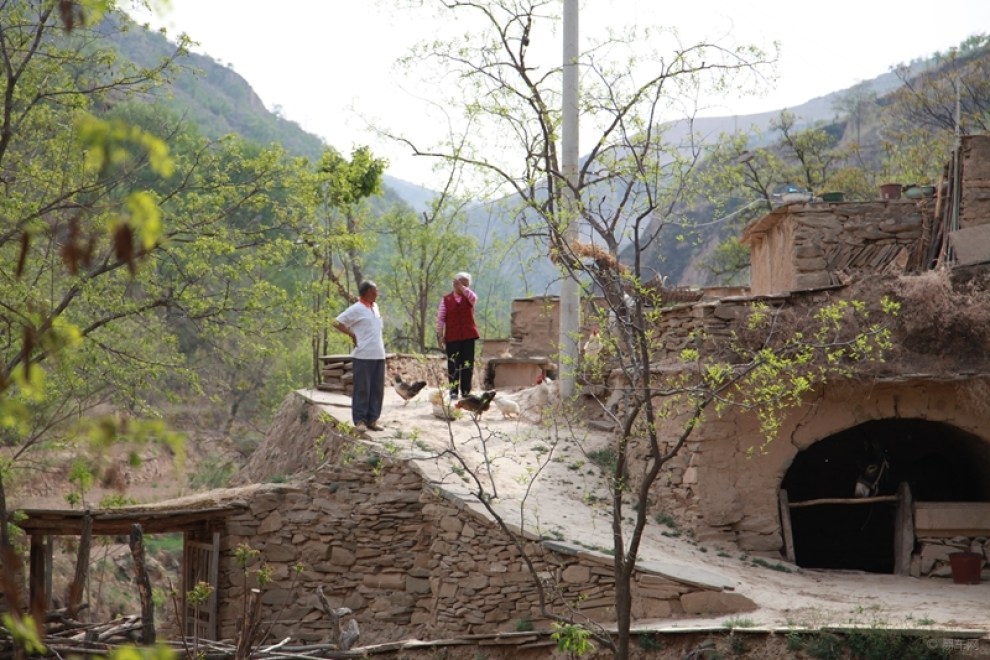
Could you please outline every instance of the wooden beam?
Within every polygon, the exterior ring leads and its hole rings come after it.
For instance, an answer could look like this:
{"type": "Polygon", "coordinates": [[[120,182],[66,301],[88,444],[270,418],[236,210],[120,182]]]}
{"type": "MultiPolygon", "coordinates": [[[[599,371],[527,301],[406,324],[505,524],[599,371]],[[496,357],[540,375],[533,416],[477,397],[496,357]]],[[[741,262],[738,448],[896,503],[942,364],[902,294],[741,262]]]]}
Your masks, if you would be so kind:
{"type": "MultiPolygon", "coordinates": [[[[92,534],[97,535],[129,535],[132,523],[140,523],[145,534],[180,532],[189,529],[211,532],[216,523],[234,511],[245,508],[247,504],[238,504],[234,506],[179,510],[92,511],[92,534]]],[[[22,510],[26,518],[16,524],[30,535],[82,535],[84,512],[76,510],[22,510]]]]}
{"type": "Polygon", "coordinates": [[[990,531],[990,502],[916,502],[914,506],[915,532],[918,537],[986,536],[990,531]]]}
{"type": "Polygon", "coordinates": [[[898,498],[893,496],[881,496],[858,498],[825,498],[795,502],[790,502],[789,507],[790,509],[829,504],[860,505],[882,502],[897,502],[898,498]]]}

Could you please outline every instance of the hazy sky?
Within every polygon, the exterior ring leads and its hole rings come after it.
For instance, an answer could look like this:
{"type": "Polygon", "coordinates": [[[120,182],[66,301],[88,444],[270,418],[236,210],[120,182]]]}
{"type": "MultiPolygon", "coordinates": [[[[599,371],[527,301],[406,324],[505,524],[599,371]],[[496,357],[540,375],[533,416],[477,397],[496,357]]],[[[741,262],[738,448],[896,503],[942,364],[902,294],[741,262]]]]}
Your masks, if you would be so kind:
{"type": "MultiPolygon", "coordinates": [[[[408,149],[382,140],[366,129],[368,121],[386,124],[418,138],[428,135],[436,119],[430,120],[417,91],[393,64],[414,43],[442,31],[444,25],[415,12],[397,10],[385,0],[171,0],[171,8],[154,21],[173,33],[184,32],[200,44],[196,49],[231,67],[248,81],[269,109],[279,107],[283,115],[347,154],[353,146],[366,144],[390,160],[389,174],[420,185],[432,183],[429,161],[408,157],[408,149]]],[[[768,47],[776,40],[781,45],[777,84],[753,97],[721,101],[702,115],[747,114],[793,106],[887,72],[893,65],[950,48],[970,35],[990,32],[990,3],[986,0],[900,1],[834,0],[812,4],[771,0],[692,0],[686,3],[657,0],[582,0],[580,21],[582,40],[602,33],[607,26],[646,25],[676,26],[684,40],[729,36],[736,42],[768,47]]],[[[552,44],[554,56],[559,57],[560,45],[552,44]]]]}

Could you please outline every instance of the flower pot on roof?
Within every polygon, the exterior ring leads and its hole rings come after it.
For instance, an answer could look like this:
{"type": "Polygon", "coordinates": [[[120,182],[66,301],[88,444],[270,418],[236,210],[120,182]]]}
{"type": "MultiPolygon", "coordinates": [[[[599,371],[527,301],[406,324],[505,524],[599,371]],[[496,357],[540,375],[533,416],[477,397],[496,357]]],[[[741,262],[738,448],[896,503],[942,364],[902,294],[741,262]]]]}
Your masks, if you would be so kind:
{"type": "Polygon", "coordinates": [[[931,185],[912,185],[904,188],[903,192],[905,197],[912,199],[929,199],[935,196],[935,186],[931,185]]]}
{"type": "Polygon", "coordinates": [[[892,200],[900,198],[902,190],[902,184],[898,183],[888,183],[880,186],[881,198],[885,200],[892,200]]]}

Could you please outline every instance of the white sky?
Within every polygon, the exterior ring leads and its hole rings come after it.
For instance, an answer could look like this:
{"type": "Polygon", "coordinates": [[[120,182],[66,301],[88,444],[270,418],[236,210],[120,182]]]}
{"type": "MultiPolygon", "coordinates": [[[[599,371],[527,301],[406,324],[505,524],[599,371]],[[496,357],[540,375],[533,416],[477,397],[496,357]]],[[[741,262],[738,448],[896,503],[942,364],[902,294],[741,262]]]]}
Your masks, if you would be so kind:
{"type": "MultiPolygon", "coordinates": [[[[283,115],[348,155],[353,146],[365,145],[390,160],[389,174],[416,184],[435,187],[428,160],[408,157],[408,149],[382,140],[366,129],[368,120],[398,128],[415,139],[427,141],[436,119],[429,119],[416,93],[393,65],[411,44],[436,34],[442,26],[407,10],[397,10],[389,0],[168,0],[170,7],[153,22],[166,26],[171,36],[183,31],[200,44],[196,49],[233,68],[248,81],[270,110],[279,106],[283,115]]],[[[748,114],[793,106],[884,73],[893,65],[953,47],[970,35],[990,32],[990,2],[986,0],[835,0],[810,4],[772,0],[691,0],[682,3],[659,0],[582,0],[580,25],[582,41],[610,25],[676,25],[684,41],[730,35],[735,42],[770,47],[773,41],[781,42],[777,84],[752,98],[738,98],[702,114],[710,115],[748,114]]]]}

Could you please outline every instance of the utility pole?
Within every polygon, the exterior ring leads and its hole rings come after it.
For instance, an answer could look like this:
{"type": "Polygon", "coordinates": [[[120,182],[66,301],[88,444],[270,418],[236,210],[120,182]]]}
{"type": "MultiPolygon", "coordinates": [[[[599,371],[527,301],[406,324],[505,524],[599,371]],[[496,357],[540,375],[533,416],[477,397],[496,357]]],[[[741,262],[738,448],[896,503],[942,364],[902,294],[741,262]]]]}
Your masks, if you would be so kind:
{"type": "MultiPolygon", "coordinates": [[[[569,250],[577,236],[577,214],[578,202],[576,193],[579,152],[578,88],[579,74],[578,64],[579,48],[579,0],[563,0],[563,57],[561,163],[563,179],[561,205],[559,209],[563,221],[562,234],[569,250]]],[[[559,320],[559,392],[562,397],[570,397],[574,392],[578,353],[578,336],[580,321],[579,287],[576,278],[572,274],[563,278],[560,289],[559,320]]]]}

